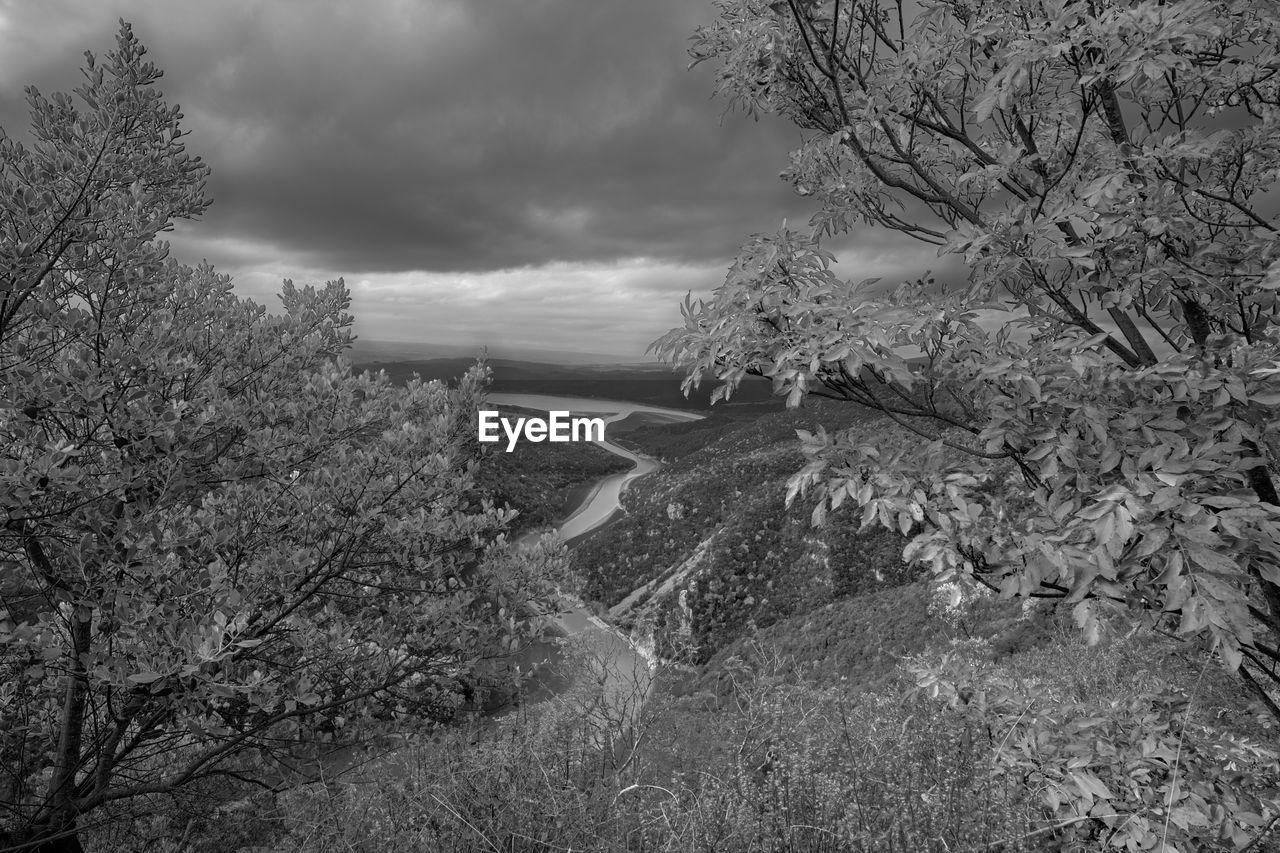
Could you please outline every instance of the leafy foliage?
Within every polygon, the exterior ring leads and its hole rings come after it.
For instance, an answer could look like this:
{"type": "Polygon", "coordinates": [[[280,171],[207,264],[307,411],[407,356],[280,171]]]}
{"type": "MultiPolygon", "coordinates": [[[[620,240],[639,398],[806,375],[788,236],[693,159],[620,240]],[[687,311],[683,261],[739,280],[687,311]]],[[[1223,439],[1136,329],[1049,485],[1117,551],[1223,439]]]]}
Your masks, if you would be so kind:
{"type": "Polygon", "coordinates": [[[0,845],[40,840],[72,850],[77,818],[108,803],[166,791],[232,767],[254,775],[247,756],[284,748],[323,725],[331,731],[398,714],[406,724],[445,717],[487,679],[498,679],[506,650],[528,629],[513,616],[525,599],[543,595],[553,554],[517,555],[494,541],[508,516],[482,501],[474,486],[474,417],[485,375],[473,370],[454,391],[438,383],[393,387],[385,376],[353,375],[340,357],[350,342],[348,297],[341,280],[319,289],[284,283],[281,315],[234,296],[228,277],[172,261],[157,234],[205,210],[205,166],[185,153],[178,113],[154,88],[160,74],[123,21],[114,48],[101,62],[88,54],[78,100],[28,89],[34,145],[0,136],[0,717],[0,845]]]}
{"type": "Polygon", "coordinates": [[[720,18],[695,36],[694,58],[718,62],[719,89],[747,111],[780,113],[808,132],[783,176],[821,203],[809,234],[788,231],[751,238],[708,303],[685,302],[685,324],[654,344],[659,354],[687,368],[690,388],[708,373],[723,381],[722,397],[746,376],[766,376],[792,405],[815,393],[872,407],[930,442],[928,449],[884,446],[822,431],[803,437],[807,463],[792,483],[792,496],[815,494],[818,518],[849,503],[862,509],[862,522],[915,532],[906,556],[931,566],[937,578],[1015,595],[1057,595],[1074,604],[1079,623],[1096,638],[1099,601],[1123,602],[1172,620],[1181,635],[1206,640],[1280,713],[1258,680],[1276,682],[1268,661],[1280,658],[1280,501],[1274,484],[1280,379],[1278,226],[1264,199],[1280,171],[1280,6],[1236,0],[973,3],[947,0],[910,4],[897,0],[719,0],[720,18]],[[838,280],[819,241],[862,222],[895,229],[966,258],[969,281],[948,290],[927,279],[893,290],[838,280]]]}
{"type": "Polygon", "coordinates": [[[1257,726],[1239,726],[1239,688],[1222,682],[1221,673],[1207,671],[1208,660],[1201,660],[1198,668],[1178,658],[1160,638],[1130,636],[1070,655],[1062,639],[1038,652],[1015,657],[998,666],[966,646],[917,658],[907,666],[917,684],[907,695],[928,696],[986,724],[996,736],[987,769],[993,778],[1008,778],[1025,787],[1041,805],[1046,823],[1059,828],[1056,844],[1097,849],[1237,850],[1247,848],[1263,834],[1280,801],[1280,767],[1276,753],[1257,740],[1257,726]]]}

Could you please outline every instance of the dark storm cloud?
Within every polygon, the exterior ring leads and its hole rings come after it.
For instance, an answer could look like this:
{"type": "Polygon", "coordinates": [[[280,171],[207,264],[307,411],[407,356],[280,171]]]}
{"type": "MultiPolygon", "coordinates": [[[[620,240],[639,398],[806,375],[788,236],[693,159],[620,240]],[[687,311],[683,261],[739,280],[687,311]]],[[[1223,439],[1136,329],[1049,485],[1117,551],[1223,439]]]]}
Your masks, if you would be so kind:
{"type": "Polygon", "coordinates": [[[493,269],[547,261],[649,256],[675,260],[703,260],[730,255],[743,235],[805,208],[776,177],[797,134],[779,123],[753,123],[738,115],[718,123],[724,103],[711,100],[711,68],[686,70],[688,35],[711,14],[710,4],[678,0],[438,0],[414,3],[101,3],[96,15],[77,4],[22,4],[8,12],[12,29],[51,35],[46,50],[26,52],[34,77],[77,63],[80,48],[107,49],[116,15],[129,17],[167,75],[165,92],[186,111],[192,149],[212,163],[214,204],[200,233],[209,238],[243,235],[308,253],[317,266],[371,271],[493,269]]]}
{"type": "MultiPolygon", "coordinates": [[[[190,260],[207,257],[257,299],[274,290],[283,275],[305,280],[345,277],[366,285],[353,291],[358,316],[387,337],[410,333],[407,307],[397,316],[392,306],[419,306],[413,334],[431,333],[431,311],[475,298],[453,273],[488,274],[491,299],[475,301],[477,323],[487,310],[501,314],[556,290],[555,314],[540,311],[542,337],[599,335],[623,308],[652,323],[631,336],[651,339],[679,317],[672,295],[712,288],[748,234],[806,221],[813,202],[795,196],[777,176],[800,133],[779,121],[752,122],[712,98],[712,68],[687,69],[688,36],[715,13],[709,0],[386,0],[362,3],[290,0],[15,2],[0,1],[0,124],[11,131],[26,124],[19,86],[29,81],[51,90],[75,86],[82,49],[109,50],[118,16],[129,20],[165,75],[163,90],[186,113],[190,150],[211,163],[213,206],[201,222],[178,228],[175,253],[190,260]],[[577,281],[578,299],[597,298],[570,311],[574,296],[555,284],[577,281]]],[[[867,242],[840,271],[856,278],[860,265],[912,274],[930,265],[932,250],[894,237],[867,242]]]]}

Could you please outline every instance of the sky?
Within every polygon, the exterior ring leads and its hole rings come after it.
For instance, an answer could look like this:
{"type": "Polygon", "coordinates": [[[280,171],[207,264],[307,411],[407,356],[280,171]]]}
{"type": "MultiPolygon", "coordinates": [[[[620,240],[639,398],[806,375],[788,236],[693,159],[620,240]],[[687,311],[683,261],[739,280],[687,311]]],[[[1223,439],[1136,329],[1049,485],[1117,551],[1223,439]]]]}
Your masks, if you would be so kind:
{"type": "MultiPolygon", "coordinates": [[[[713,97],[713,67],[689,68],[689,36],[715,14],[709,0],[50,0],[0,0],[0,125],[14,135],[28,126],[22,86],[33,84],[47,92],[74,88],[85,49],[102,54],[111,48],[120,17],[128,21],[164,74],[162,92],[185,113],[188,150],[210,164],[212,208],[195,223],[181,223],[170,239],[175,257],[192,263],[205,259],[235,279],[238,293],[274,307],[281,279],[316,284],[342,276],[351,290],[357,333],[364,339],[585,352],[638,361],[649,342],[679,322],[679,302],[688,291],[703,297],[722,280],[738,248],[752,234],[805,223],[815,208],[777,177],[801,133],[780,120],[753,121],[713,97]]],[[[932,248],[887,231],[866,231],[833,243],[843,278],[912,278],[941,265],[932,248]]]]}

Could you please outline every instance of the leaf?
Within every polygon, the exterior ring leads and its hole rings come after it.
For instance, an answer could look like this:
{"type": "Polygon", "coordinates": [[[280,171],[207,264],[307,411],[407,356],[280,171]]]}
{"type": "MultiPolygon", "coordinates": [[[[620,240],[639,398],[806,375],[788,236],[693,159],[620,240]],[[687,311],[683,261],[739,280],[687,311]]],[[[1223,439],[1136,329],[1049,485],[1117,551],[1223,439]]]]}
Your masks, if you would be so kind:
{"type": "Polygon", "coordinates": [[[1275,406],[1280,405],[1280,392],[1268,392],[1264,393],[1251,395],[1248,402],[1266,406],[1275,406]]]}
{"type": "Polygon", "coordinates": [[[1076,731],[1081,731],[1111,722],[1109,717],[1090,717],[1088,718],[1077,718],[1070,723],[1071,730],[1076,731]]]}
{"type": "Polygon", "coordinates": [[[1229,575],[1235,575],[1240,573],[1241,569],[1240,565],[1232,558],[1215,550],[1199,545],[1192,545],[1187,550],[1192,559],[1203,568],[1229,575]]]}
{"type": "Polygon", "coordinates": [[[1218,650],[1222,657],[1227,669],[1231,672],[1236,672],[1239,668],[1242,662],[1242,653],[1240,647],[1231,636],[1223,636],[1220,640],[1218,650]]]}
{"type": "Polygon", "coordinates": [[[1114,555],[1118,552],[1114,549],[1118,540],[1116,532],[1115,515],[1109,512],[1096,520],[1092,525],[1096,541],[1114,555]]]}
{"type": "Polygon", "coordinates": [[[1073,606],[1072,615],[1077,626],[1082,630],[1086,644],[1090,646],[1096,645],[1100,641],[1101,627],[1095,611],[1093,600],[1082,600],[1073,606]]]}
{"type": "Polygon", "coordinates": [[[1164,558],[1164,566],[1158,575],[1155,577],[1154,582],[1157,586],[1169,586],[1174,580],[1180,576],[1183,566],[1183,562],[1181,553],[1177,551],[1173,551],[1164,558]]]}
{"type": "Polygon", "coordinates": [[[127,681],[141,685],[150,684],[164,677],[163,674],[153,671],[146,671],[140,673],[132,674],[127,677],[127,681]]]}
{"type": "Polygon", "coordinates": [[[1206,814],[1198,808],[1184,804],[1176,806],[1170,810],[1169,815],[1170,822],[1184,830],[1194,827],[1210,826],[1211,822],[1206,814]]]}
{"type": "Polygon", "coordinates": [[[1190,635],[1198,633],[1209,624],[1203,602],[1198,595],[1192,595],[1187,601],[1183,603],[1181,609],[1182,613],[1177,633],[1181,635],[1190,635]]]}
{"type": "Polygon", "coordinates": [[[1272,560],[1259,560],[1254,562],[1253,566],[1257,569],[1260,577],[1276,586],[1280,587],[1280,565],[1272,560]]]}
{"type": "Polygon", "coordinates": [[[1095,775],[1087,771],[1071,771],[1068,775],[1085,796],[1104,800],[1113,800],[1113,795],[1102,781],[1095,775]]]}

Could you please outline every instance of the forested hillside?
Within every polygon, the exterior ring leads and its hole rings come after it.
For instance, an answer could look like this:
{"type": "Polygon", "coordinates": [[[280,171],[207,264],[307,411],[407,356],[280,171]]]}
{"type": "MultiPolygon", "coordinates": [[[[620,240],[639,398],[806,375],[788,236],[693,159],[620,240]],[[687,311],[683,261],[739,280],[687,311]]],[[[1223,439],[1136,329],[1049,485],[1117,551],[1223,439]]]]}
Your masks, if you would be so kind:
{"type": "Polygon", "coordinates": [[[583,578],[583,595],[613,610],[611,615],[645,633],[653,631],[661,655],[700,663],[744,633],[831,601],[906,583],[913,575],[900,560],[904,539],[880,528],[860,531],[845,519],[815,529],[804,505],[784,506],[787,479],[803,464],[795,430],[856,428],[870,432],[885,428],[881,419],[867,418],[854,407],[816,403],[802,410],[787,411],[760,405],[717,406],[705,420],[679,424],[647,425],[614,436],[617,441],[669,462],[663,470],[635,484],[625,497],[626,513],[612,524],[588,536],[575,548],[573,559],[583,578]]]}
{"type": "MultiPolygon", "coordinates": [[[[569,365],[508,358],[490,358],[486,361],[492,372],[491,391],[503,393],[522,393],[626,400],[679,409],[705,409],[710,403],[711,387],[707,386],[688,395],[682,393],[679,378],[668,368],[655,363],[633,364],[569,365]]],[[[366,360],[356,362],[359,368],[385,372],[395,382],[404,382],[413,375],[450,382],[454,381],[476,361],[477,357],[425,358],[406,360],[366,360]]],[[[738,395],[739,399],[761,402],[768,401],[772,393],[770,382],[755,380],[746,382],[738,395]]]]}
{"type": "MultiPolygon", "coordinates": [[[[630,462],[591,443],[531,443],[520,440],[509,453],[504,443],[487,445],[479,468],[478,483],[500,507],[506,506],[519,512],[508,529],[514,534],[550,527],[577,508],[595,482],[608,474],[628,469],[630,462]]],[[[499,407],[500,416],[510,418],[540,414],[524,410],[499,407]]]]}

